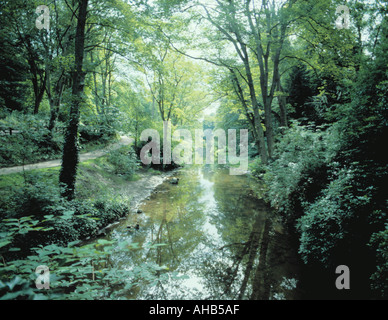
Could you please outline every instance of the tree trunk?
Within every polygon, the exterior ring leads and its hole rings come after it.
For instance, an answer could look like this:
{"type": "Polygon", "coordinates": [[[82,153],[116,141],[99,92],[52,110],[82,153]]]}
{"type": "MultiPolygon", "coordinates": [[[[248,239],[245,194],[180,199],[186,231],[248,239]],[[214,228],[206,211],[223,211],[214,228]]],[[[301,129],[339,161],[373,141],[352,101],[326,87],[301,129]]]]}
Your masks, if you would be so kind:
{"type": "Polygon", "coordinates": [[[51,138],[52,137],[55,126],[56,121],[58,117],[60,105],[61,104],[62,96],[65,85],[65,78],[64,74],[60,75],[53,90],[51,88],[51,76],[50,67],[51,66],[47,65],[46,70],[47,83],[46,84],[46,92],[49,100],[50,108],[50,118],[48,126],[48,130],[50,131],[51,138]]]}
{"type": "Polygon", "coordinates": [[[40,105],[43,98],[46,85],[46,75],[44,71],[40,68],[39,63],[39,59],[37,55],[32,46],[31,41],[27,39],[22,39],[26,47],[28,56],[27,60],[30,68],[31,75],[32,75],[31,79],[33,87],[34,97],[34,105],[33,114],[38,114],[40,105]]]}
{"type": "Polygon", "coordinates": [[[55,96],[50,99],[50,117],[49,124],[48,128],[51,134],[52,134],[55,128],[56,120],[57,122],[61,102],[62,100],[62,96],[64,87],[64,83],[61,81],[62,82],[58,84],[58,86],[55,90],[54,95],[55,96]]]}
{"type": "Polygon", "coordinates": [[[261,119],[259,111],[259,104],[256,95],[256,91],[254,85],[253,77],[251,71],[247,51],[245,57],[246,58],[244,62],[245,66],[249,89],[252,106],[254,117],[254,123],[256,130],[256,144],[258,147],[262,163],[267,165],[268,161],[268,154],[267,147],[265,143],[264,133],[263,128],[261,123],[261,119]]]}
{"type": "MultiPolygon", "coordinates": [[[[278,100],[280,111],[280,125],[283,127],[288,127],[288,120],[287,109],[286,104],[287,106],[286,96],[284,95],[280,95],[278,96],[278,100]]],[[[280,92],[284,92],[279,80],[279,87],[278,87],[280,92]]]]}
{"type": "Polygon", "coordinates": [[[75,196],[75,187],[77,168],[79,161],[78,138],[78,131],[80,115],[80,106],[83,102],[83,93],[84,81],[86,73],[83,70],[83,66],[85,42],[85,29],[87,13],[88,0],[79,0],[79,8],[75,42],[75,64],[73,72],[72,97],[69,122],[66,133],[62,159],[62,165],[59,179],[62,187],[65,187],[62,191],[62,196],[69,200],[73,200],[75,196]]]}
{"type": "Polygon", "coordinates": [[[43,81],[41,78],[41,83],[39,83],[38,76],[38,74],[33,74],[33,78],[32,83],[33,81],[34,95],[34,108],[33,113],[34,115],[38,114],[40,105],[42,101],[44,94],[46,80],[46,76],[43,77],[43,81]]]}

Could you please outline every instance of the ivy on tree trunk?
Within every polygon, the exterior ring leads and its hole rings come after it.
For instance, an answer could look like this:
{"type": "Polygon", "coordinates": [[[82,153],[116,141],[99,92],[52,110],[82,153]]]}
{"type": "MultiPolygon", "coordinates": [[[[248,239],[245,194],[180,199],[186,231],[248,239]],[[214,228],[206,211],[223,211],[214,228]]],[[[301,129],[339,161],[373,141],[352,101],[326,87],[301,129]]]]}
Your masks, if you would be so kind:
{"type": "Polygon", "coordinates": [[[85,42],[85,29],[87,13],[88,0],[79,0],[79,9],[75,43],[75,65],[72,76],[73,78],[71,107],[70,112],[70,117],[65,138],[65,142],[63,150],[62,163],[59,180],[63,187],[62,196],[69,200],[75,199],[75,186],[78,162],[79,162],[78,135],[78,131],[80,116],[80,107],[83,102],[83,93],[84,81],[86,73],[82,70],[83,66],[85,42]]]}

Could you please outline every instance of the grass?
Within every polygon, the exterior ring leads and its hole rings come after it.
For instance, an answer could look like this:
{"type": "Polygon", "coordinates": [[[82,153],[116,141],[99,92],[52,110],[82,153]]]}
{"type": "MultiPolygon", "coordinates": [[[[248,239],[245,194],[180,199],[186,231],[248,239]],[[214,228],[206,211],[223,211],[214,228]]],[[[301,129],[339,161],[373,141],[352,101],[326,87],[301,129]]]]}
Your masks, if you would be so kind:
{"type": "Polygon", "coordinates": [[[102,194],[113,196],[115,195],[115,191],[128,182],[124,177],[117,175],[113,173],[113,166],[107,161],[107,157],[105,156],[100,158],[83,162],[79,165],[76,188],[77,192],[77,197],[81,199],[93,199],[97,197],[101,197],[102,194]]]}
{"type": "MultiPolygon", "coordinates": [[[[56,160],[60,159],[62,155],[62,151],[56,151],[58,152],[37,149],[32,151],[22,147],[24,144],[20,141],[20,137],[14,135],[6,138],[8,139],[6,141],[3,137],[2,144],[9,146],[15,146],[19,145],[18,152],[14,152],[10,153],[11,151],[8,152],[8,159],[3,159],[0,155],[0,166],[3,168],[8,168],[16,166],[24,165],[33,164],[45,161],[56,160]],[[23,162],[23,155],[27,158],[23,162]]],[[[121,139],[117,136],[118,137],[113,137],[108,141],[94,141],[80,144],[80,153],[82,154],[91,152],[106,148],[106,147],[119,141],[121,139]]]]}
{"type": "MultiPolygon", "coordinates": [[[[113,165],[108,162],[107,155],[99,158],[83,162],[79,164],[76,184],[77,198],[84,199],[93,199],[97,197],[106,196],[114,197],[116,190],[120,190],[130,181],[137,181],[140,177],[138,173],[136,173],[129,179],[124,176],[113,174],[114,169],[113,165]]],[[[31,181],[37,180],[44,181],[51,184],[57,185],[59,177],[60,167],[53,168],[36,169],[23,172],[0,176],[0,197],[4,199],[13,194],[15,189],[22,187],[31,181]]]]}
{"type": "Polygon", "coordinates": [[[31,181],[34,177],[39,176],[43,178],[47,181],[52,180],[56,180],[59,175],[59,167],[57,168],[50,168],[38,169],[17,173],[6,175],[0,175],[0,194],[3,194],[4,191],[15,188],[24,186],[28,181],[31,181]]]}

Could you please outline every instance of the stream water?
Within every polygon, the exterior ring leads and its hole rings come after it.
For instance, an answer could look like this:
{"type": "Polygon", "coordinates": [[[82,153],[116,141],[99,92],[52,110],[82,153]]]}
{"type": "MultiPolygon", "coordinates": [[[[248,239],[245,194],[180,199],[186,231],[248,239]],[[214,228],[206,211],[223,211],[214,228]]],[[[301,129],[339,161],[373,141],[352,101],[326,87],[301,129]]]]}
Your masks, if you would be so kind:
{"type": "Polygon", "coordinates": [[[110,258],[112,264],[129,269],[139,266],[145,271],[150,264],[158,265],[163,268],[156,279],[139,281],[128,294],[130,299],[177,300],[183,299],[198,300],[211,299],[215,300],[268,299],[299,299],[301,292],[299,287],[300,265],[295,246],[291,238],[276,221],[267,205],[255,197],[246,176],[231,176],[228,170],[210,167],[180,169],[173,176],[180,179],[178,184],[172,184],[169,178],[157,186],[154,190],[139,206],[141,213],[131,215],[113,228],[106,238],[137,243],[137,248],[124,253],[112,254],[110,258]],[[151,248],[146,244],[154,244],[151,248]]]}

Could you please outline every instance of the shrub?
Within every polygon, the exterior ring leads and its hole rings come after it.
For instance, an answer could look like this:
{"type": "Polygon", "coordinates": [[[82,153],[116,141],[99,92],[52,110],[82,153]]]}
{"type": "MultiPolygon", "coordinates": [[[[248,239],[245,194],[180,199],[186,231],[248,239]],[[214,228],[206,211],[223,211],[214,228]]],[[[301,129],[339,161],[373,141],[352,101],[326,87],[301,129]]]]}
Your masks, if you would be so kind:
{"type": "Polygon", "coordinates": [[[108,155],[108,162],[112,164],[114,168],[113,171],[115,174],[119,174],[124,176],[130,179],[139,165],[139,161],[132,147],[126,146],[117,150],[111,151],[108,155]]]}
{"type": "Polygon", "coordinates": [[[368,245],[373,252],[376,258],[376,264],[374,269],[370,278],[371,282],[371,287],[374,293],[377,298],[388,299],[388,225],[387,220],[388,204],[387,200],[385,206],[382,210],[376,210],[371,214],[370,219],[370,224],[374,227],[375,231],[372,235],[369,241],[368,245]]]}
{"type": "Polygon", "coordinates": [[[80,238],[81,239],[85,238],[89,236],[95,236],[99,228],[99,223],[97,222],[95,217],[98,215],[98,211],[95,208],[92,201],[88,201],[86,200],[82,201],[74,200],[72,204],[75,211],[72,220],[73,225],[75,229],[78,233],[80,238]]]}
{"type": "Polygon", "coordinates": [[[335,155],[338,146],[334,141],[335,132],[331,130],[322,131],[320,128],[312,125],[308,126],[300,126],[295,122],[285,133],[281,140],[277,143],[274,156],[275,160],[269,165],[264,176],[264,180],[267,188],[266,197],[270,204],[279,211],[287,222],[292,222],[302,215],[303,205],[307,198],[315,198],[308,195],[312,186],[316,186],[313,191],[316,195],[324,185],[325,181],[321,178],[327,176],[327,165],[335,155]]]}
{"type": "Polygon", "coordinates": [[[388,223],[384,230],[379,232],[372,235],[371,240],[369,244],[373,247],[375,247],[376,253],[376,268],[375,272],[371,276],[371,287],[376,293],[377,297],[384,299],[388,299],[388,223]]]}
{"type": "Polygon", "coordinates": [[[265,173],[266,172],[265,167],[262,163],[260,157],[255,157],[249,164],[249,170],[252,176],[259,179],[263,177],[265,173]]]}
{"type": "Polygon", "coordinates": [[[13,112],[11,115],[0,121],[0,127],[5,128],[12,128],[16,131],[11,135],[0,135],[0,164],[3,166],[22,165],[27,163],[31,163],[58,157],[63,143],[63,136],[55,131],[52,136],[47,128],[48,118],[40,115],[30,115],[17,112],[13,112]]]}
{"type": "Polygon", "coordinates": [[[42,218],[43,216],[52,214],[59,215],[65,210],[69,208],[68,204],[60,195],[60,188],[52,180],[52,176],[45,174],[33,174],[29,173],[26,177],[25,183],[20,187],[12,189],[13,194],[9,196],[8,204],[4,204],[4,213],[7,218],[16,218],[26,216],[33,216],[42,218]]]}
{"type": "Polygon", "coordinates": [[[97,223],[99,227],[104,227],[124,216],[128,214],[129,212],[127,205],[123,203],[101,200],[95,202],[94,206],[95,210],[92,217],[97,219],[97,223]]]}
{"type": "Polygon", "coordinates": [[[362,250],[359,246],[365,246],[368,233],[368,227],[366,224],[369,216],[367,212],[372,198],[373,188],[369,187],[363,188],[362,184],[358,181],[358,169],[351,167],[345,167],[333,171],[331,179],[333,179],[314,202],[305,206],[304,210],[304,214],[298,221],[297,227],[301,235],[300,242],[300,251],[302,258],[306,263],[311,261],[316,262],[320,262],[329,267],[331,263],[337,263],[336,258],[340,256],[342,260],[349,259],[351,255],[362,250]]]}
{"type": "Polygon", "coordinates": [[[69,219],[63,218],[56,218],[48,221],[44,226],[50,228],[52,230],[40,233],[41,239],[46,241],[39,242],[40,245],[55,244],[64,246],[73,241],[79,240],[79,233],[75,227],[74,221],[70,217],[69,219]]]}
{"type": "MultiPolygon", "coordinates": [[[[142,264],[131,269],[112,266],[110,262],[110,256],[113,252],[127,252],[133,248],[137,248],[136,244],[126,241],[120,243],[101,239],[95,244],[80,246],[78,241],[71,242],[65,246],[54,244],[44,246],[40,245],[32,249],[32,254],[25,259],[11,259],[8,255],[0,266],[0,300],[58,300],[119,299],[126,298],[130,290],[141,277],[147,276],[148,280],[156,284],[162,280],[163,276],[160,276],[160,271],[166,269],[156,264],[142,264]],[[50,272],[49,281],[50,290],[38,290],[35,285],[38,276],[35,272],[38,265],[44,265],[48,267],[50,272]]],[[[27,233],[34,231],[34,225],[29,225],[26,229],[27,233]]],[[[4,248],[4,242],[0,242],[0,255],[4,248]]],[[[166,275],[163,279],[170,280],[170,275],[166,275]]],[[[157,247],[151,245],[148,250],[157,247]]],[[[7,236],[7,240],[12,239],[7,236]]]]}
{"type": "Polygon", "coordinates": [[[84,217],[74,216],[72,223],[74,229],[78,234],[78,238],[80,239],[84,239],[88,237],[92,237],[96,235],[98,230],[98,226],[97,222],[93,219],[89,217],[84,217]]]}
{"type": "Polygon", "coordinates": [[[61,197],[59,187],[52,182],[47,175],[37,174],[33,174],[28,176],[26,184],[19,188],[15,188],[13,196],[9,196],[9,202],[1,210],[4,219],[12,219],[16,223],[28,216],[32,216],[34,220],[41,222],[43,228],[48,229],[44,232],[35,232],[27,234],[19,234],[14,237],[14,243],[17,247],[24,248],[25,255],[29,253],[29,248],[39,245],[52,244],[56,244],[65,245],[70,242],[90,236],[94,236],[100,228],[102,228],[128,214],[128,209],[127,204],[113,200],[107,200],[103,199],[95,202],[75,200],[70,202],[61,197]]]}

